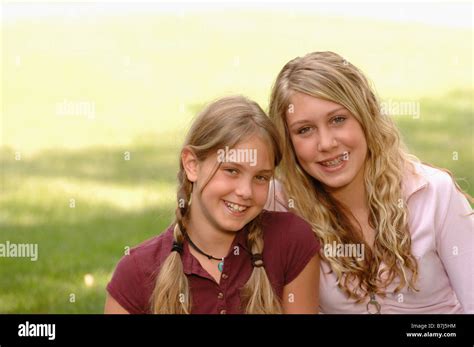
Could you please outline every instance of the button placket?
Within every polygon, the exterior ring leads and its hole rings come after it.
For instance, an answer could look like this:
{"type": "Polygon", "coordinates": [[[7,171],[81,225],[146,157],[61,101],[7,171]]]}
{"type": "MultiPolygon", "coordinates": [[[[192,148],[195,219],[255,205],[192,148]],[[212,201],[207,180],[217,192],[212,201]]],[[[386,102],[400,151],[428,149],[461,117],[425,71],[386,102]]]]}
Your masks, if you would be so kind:
{"type": "Polygon", "coordinates": [[[220,281],[219,282],[217,298],[218,301],[217,306],[217,312],[220,314],[227,314],[227,310],[226,293],[228,285],[229,276],[228,272],[232,264],[232,260],[230,255],[226,260],[224,264],[223,272],[222,272],[220,281]]]}
{"type": "Polygon", "coordinates": [[[220,281],[218,290],[219,290],[217,297],[218,301],[217,309],[220,315],[221,314],[226,314],[227,312],[226,302],[225,298],[225,294],[227,286],[227,281],[229,277],[226,273],[222,273],[221,277],[221,281],[220,281]]]}

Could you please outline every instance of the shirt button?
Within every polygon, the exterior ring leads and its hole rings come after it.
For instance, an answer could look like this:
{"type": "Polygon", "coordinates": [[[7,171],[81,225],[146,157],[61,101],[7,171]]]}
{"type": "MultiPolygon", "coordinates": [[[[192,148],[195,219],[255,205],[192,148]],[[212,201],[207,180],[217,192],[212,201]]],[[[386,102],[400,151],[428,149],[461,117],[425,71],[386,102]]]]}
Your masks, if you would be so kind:
{"type": "Polygon", "coordinates": [[[228,277],[228,275],[224,273],[222,275],[222,279],[227,279],[228,277]]]}
{"type": "Polygon", "coordinates": [[[226,309],[225,311],[224,309],[220,311],[220,314],[226,314],[226,309]]]}
{"type": "Polygon", "coordinates": [[[221,291],[218,295],[218,299],[223,299],[224,295],[221,291]]]}

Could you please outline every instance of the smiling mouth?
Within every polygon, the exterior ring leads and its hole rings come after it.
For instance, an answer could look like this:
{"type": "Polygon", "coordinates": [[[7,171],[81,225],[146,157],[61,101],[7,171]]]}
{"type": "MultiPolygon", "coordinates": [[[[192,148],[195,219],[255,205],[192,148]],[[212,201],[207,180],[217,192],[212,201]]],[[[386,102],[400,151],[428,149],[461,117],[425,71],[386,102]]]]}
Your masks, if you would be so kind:
{"type": "Polygon", "coordinates": [[[224,200],[225,205],[232,211],[238,213],[240,213],[245,211],[250,207],[248,206],[242,205],[234,203],[224,200]]]}
{"type": "Polygon", "coordinates": [[[343,161],[347,161],[348,160],[349,152],[345,152],[340,155],[330,160],[317,162],[319,163],[318,164],[329,168],[336,167],[342,163],[343,161]]]}

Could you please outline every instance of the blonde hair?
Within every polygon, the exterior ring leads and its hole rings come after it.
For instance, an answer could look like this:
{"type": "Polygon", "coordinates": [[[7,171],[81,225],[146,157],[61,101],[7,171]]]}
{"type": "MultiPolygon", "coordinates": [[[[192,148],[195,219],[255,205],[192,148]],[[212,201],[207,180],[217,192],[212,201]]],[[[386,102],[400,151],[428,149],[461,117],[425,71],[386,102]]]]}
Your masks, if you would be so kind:
{"type": "Polygon", "coordinates": [[[417,262],[411,252],[411,238],[407,223],[407,208],[402,193],[402,178],[406,169],[413,169],[412,161],[417,159],[406,152],[397,128],[390,117],[381,114],[379,103],[368,82],[361,71],[337,54],[330,52],[314,52],[294,59],[287,63],[280,72],[273,87],[270,104],[270,116],[276,125],[282,139],[283,157],[279,172],[279,177],[285,186],[287,194],[295,201],[295,212],[310,223],[323,244],[365,243],[361,230],[354,227],[349,218],[351,214],[349,209],[330,195],[321,183],[306,173],[297,161],[286,123],[286,113],[293,93],[298,92],[340,104],[352,113],[362,127],[368,146],[364,177],[369,209],[369,224],[377,231],[373,248],[365,247],[365,258],[360,261],[350,257],[327,257],[321,252],[322,259],[327,262],[338,278],[338,285],[347,295],[360,301],[372,292],[383,296],[386,288],[395,278],[399,278],[400,282],[395,292],[406,286],[414,290],[418,271],[417,262]],[[383,262],[386,266],[379,274],[379,267],[383,262]]]}
{"type": "MultiPolygon", "coordinates": [[[[232,147],[254,135],[261,136],[268,144],[274,159],[275,168],[279,163],[281,159],[281,152],[277,130],[261,108],[256,103],[241,96],[232,96],[220,99],[207,106],[195,119],[188,133],[183,146],[192,149],[198,160],[202,161],[219,149],[227,146],[232,147]]],[[[161,266],[151,299],[152,312],[170,314],[190,314],[192,306],[192,299],[190,293],[188,279],[184,273],[181,257],[178,252],[171,252],[161,266]]],[[[241,296],[244,312],[249,313],[281,313],[281,305],[278,297],[274,292],[264,267],[254,267],[251,276],[241,291],[241,296]]],[[[187,177],[181,160],[178,175],[179,186],[177,195],[178,201],[174,230],[174,242],[182,247],[189,216],[190,202],[193,186],[187,177]]],[[[247,243],[252,254],[262,254],[264,246],[260,215],[247,224],[248,232],[247,243]]],[[[218,169],[221,163],[216,163],[215,169],[203,186],[202,191],[218,169]]]]}

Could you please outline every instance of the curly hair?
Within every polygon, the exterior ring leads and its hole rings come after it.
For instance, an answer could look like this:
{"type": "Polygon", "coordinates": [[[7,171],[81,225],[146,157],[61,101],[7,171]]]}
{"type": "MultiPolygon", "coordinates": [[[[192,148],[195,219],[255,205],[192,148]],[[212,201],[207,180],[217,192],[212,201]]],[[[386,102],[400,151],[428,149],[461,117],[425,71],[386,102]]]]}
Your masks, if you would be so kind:
{"type": "Polygon", "coordinates": [[[283,158],[277,173],[285,188],[287,195],[295,201],[294,212],[309,222],[323,244],[332,244],[365,243],[362,234],[350,221],[351,211],[327,192],[322,184],[306,172],[297,160],[286,121],[286,115],[292,94],[298,92],[340,104],[352,113],[362,127],[368,147],[364,174],[364,180],[369,209],[369,224],[376,232],[373,248],[365,247],[364,260],[353,257],[330,257],[321,252],[321,258],[329,264],[331,269],[337,276],[339,287],[350,297],[361,301],[371,293],[384,295],[386,287],[396,278],[400,280],[395,292],[406,286],[414,290],[418,271],[417,262],[411,252],[411,236],[408,229],[408,213],[406,203],[402,194],[402,181],[405,170],[414,170],[412,163],[417,158],[408,154],[401,140],[398,129],[390,117],[381,113],[380,105],[368,81],[361,71],[342,57],[332,52],[315,52],[294,59],[287,63],[280,72],[272,89],[269,113],[282,138],[283,158]]]}

